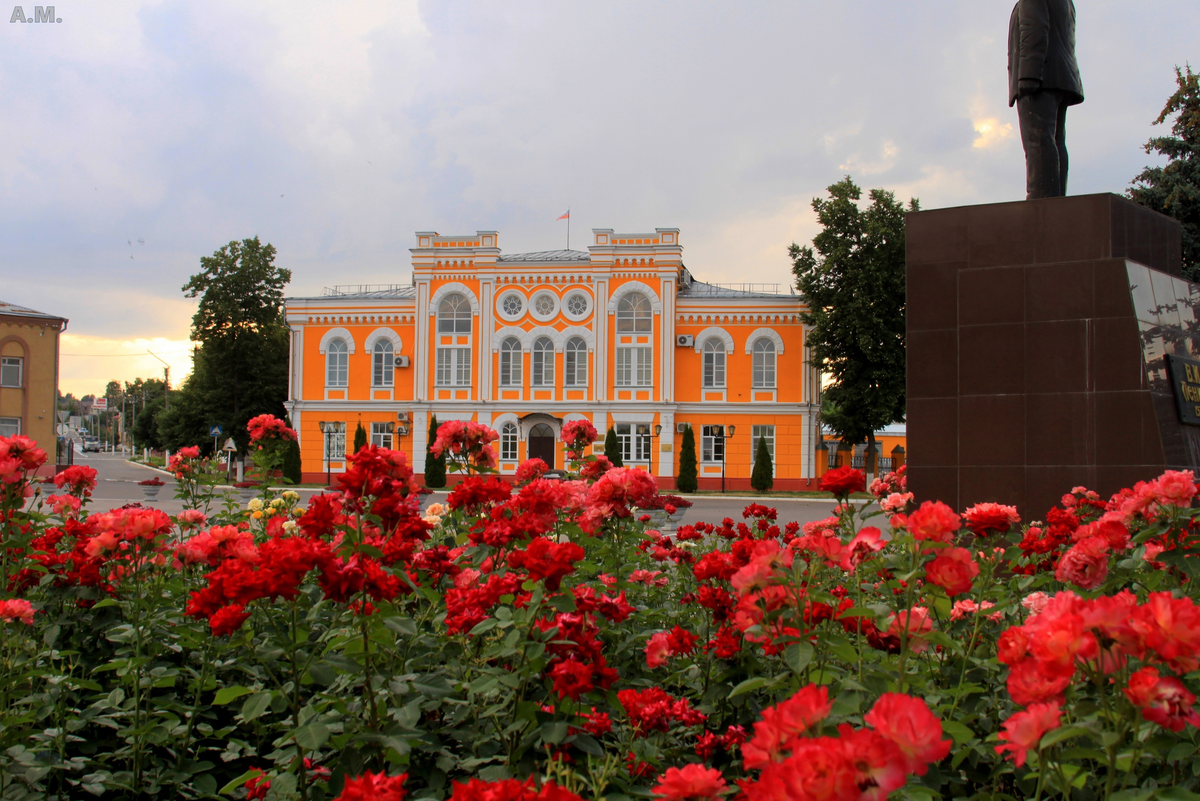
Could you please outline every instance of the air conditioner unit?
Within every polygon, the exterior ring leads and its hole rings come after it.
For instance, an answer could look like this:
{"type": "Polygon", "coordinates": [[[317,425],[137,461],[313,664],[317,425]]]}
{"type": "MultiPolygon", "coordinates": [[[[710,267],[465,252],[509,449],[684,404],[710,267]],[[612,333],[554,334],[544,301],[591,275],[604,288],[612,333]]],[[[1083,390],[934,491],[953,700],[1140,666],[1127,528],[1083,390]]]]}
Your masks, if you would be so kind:
{"type": "Polygon", "coordinates": [[[394,364],[395,368],[405,368],[409,367],[410,362],[408,356],[403,355],[395,356],[394,364]]]}
{"type": "Polygon", "coordinates": [[[409,429],[408,425],[404,424],[400,424],[396,426],[395,433],[396,435],[401,437],[409,435],[409,429]]]}
{"type": "Polygon", "coordinates": [[[675,429],[677,434],[682,434],[686,432],[690,426],[690,424],[685,422],[676,423],[675,429]]]}
{"type": "Polygon", "coordinates": [[[402,411],[397,413],[397,420],[401,423],[407,424],[410,420],[409,412],[402,411]]]}
{"type": "Polygon", "coordinates": [[[694,335],[677,335],[676,339],[678,347],[694,347],[694,335]]]}

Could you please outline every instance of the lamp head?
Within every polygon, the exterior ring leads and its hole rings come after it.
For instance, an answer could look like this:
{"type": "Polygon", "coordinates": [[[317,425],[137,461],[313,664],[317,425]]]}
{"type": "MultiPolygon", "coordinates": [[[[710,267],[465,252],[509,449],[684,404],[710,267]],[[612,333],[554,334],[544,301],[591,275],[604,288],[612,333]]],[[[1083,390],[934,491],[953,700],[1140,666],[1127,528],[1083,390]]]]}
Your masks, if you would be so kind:
{"type": "Polygon", "coordinates": [[[728,425],[728,437],[732,438],[734,436],[736,427],[734,425],[728,425]]]}
{"type": "Polygon", "coordinates": [[[663,426],[660,424],[656,424],[654,427],[654,432],[656,437],[660,436],[663,426]]]}

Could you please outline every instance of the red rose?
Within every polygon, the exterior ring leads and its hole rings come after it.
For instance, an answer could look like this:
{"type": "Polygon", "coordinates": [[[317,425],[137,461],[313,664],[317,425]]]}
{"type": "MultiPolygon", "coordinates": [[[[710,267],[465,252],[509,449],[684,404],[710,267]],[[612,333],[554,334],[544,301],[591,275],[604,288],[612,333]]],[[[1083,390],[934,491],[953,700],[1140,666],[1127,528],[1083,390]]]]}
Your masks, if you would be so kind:
{"type": "Polygon", "coordinates": [[[980,568],[973,560],[969,551],[962,548],[950,548],[945,550],[926,566],[926,578],[931,582],[943,588],[949,597],[970,592],[974,578],[979,574],[980,568]]]}
{"type": "Polygon", "coordinates": [[[727,785],[719,770],[696,763],[690,763],[681,769],[672,767],[663,774],[653,792],[666,801],[719,801],[727,785]]]}
{"type": "Polygon", "coordinates": [[[866,487],[866,478],[864,472],[850,467],[840,467],[829,471],[820,480],[819,487],[821,491],[829,492],[838,497],[846,497],[855,492],[864,492],[866,487]]]}
{"type": "Polygon", "coordinates": [[[1005,743],[995,747],[995,752],[999,754],[1009,751],[1013,757],[1016,768],[1025,765],[1028,750],[1036,750],[1043,734],[1060,726],[1061,711],[1057,703],[1049,704],[1033,704],[1025,711],[1013,714],[1002,724],[1003,729],[998,738],[1005,743]]]}

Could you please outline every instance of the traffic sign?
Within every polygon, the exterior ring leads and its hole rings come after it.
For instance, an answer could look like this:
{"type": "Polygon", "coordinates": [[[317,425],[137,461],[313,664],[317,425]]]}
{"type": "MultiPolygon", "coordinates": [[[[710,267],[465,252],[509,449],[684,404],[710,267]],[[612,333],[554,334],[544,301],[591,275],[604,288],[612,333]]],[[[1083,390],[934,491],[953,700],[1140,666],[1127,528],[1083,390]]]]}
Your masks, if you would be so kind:
{"type": "Polygon", "coordinates": [[[210,436],[214,437],[218,437],[223,433],[223,429],[221,425],[215,425],[210,428],[210,436]]]}
{"type": "Polygon", "coordinates": [[[102,398],[95,398],[92,403],[92,407],[93,411],[108,411],[108,400],[107,396],[102,398]]]}
{"type": "Polygon", "coordinates": [[[232,437],[227,439],[222,448],[223,451],[230,452],[237,452],[237,447],[232,437]]]}
{"type": "Polygon", "coordinates": [[[60,423],[66,423],[70,415],[70,411],[57,411],[57,417],[60,423]]]}

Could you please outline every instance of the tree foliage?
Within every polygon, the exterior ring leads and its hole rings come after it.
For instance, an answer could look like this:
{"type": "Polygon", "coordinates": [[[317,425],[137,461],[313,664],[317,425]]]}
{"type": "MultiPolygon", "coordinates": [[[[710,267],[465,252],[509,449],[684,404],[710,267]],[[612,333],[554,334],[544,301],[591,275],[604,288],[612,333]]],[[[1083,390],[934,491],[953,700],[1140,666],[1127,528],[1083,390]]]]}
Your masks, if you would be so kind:
{"type": "Polygon", "coordinates": [[[436,439],[439,424],[435,415],[431,415],[427,441],[424,479],[425,487],[434,489],[446,487],[446,462],[445,453],[434,457],[431,448],[436,439]]]}
{"type": "MultiPolygon", "coordinates": [[[[812,204],[823,230],[814,237],[812,247],[793,244],[789,249],[798,292],[805,298],[809,310],[801,315],[804,323],[813,327],[808,339],[814,364],[833,380],[825,394],[842,411],[836,420],[824,421],[841,439],[853,443],[874,441],[874,431],[890,423],[903,420],[905,412],[905,264],[904,207],[891,192],[876,188],[869,193],[870,205],[860,209],[861,191],[849,176],[828,188],[830,199],[815,198],[812,204]]],[[[920,210],[916,199],[910,201],[908,211],[920,210]]]]}
{"type": "Polygon", "coordinates": [[[773,486],[773,467],[769,450],[764,437],[760,436],[757,443],[753,468],[751,478],[751,487],[757,491],[762,492],[769,491],[773,486]]]}
{"type": "Polygon", "coordinates": [[[198,343],[192,371],[181,392],[188,397],[176,413],[174,395],[168,424],[175,446],[204,443],[211,425],[220,425],[244,448],[248,442],[246,424],[249,419],[265,412],[284,418],[283,402],[287,393],[289,335],[284,316],[283,291],[291,277],[290,270],[274,266],[275,248],[270,244],[262,245],[257,238],[231,242],[201,260],[201,269],[182,289],[188,298],[201,298],[192,325],[192,339],[198,343]]]}
{"type": "Polygon", "coordinates": [[[367,434],[360,420],[356,426],[353,442],[353,453],[358,453],[367,443],[367,434]]]}
{"type": "Polygon", "coordinates": [[[1176,67],[1177,91],[1170,97],[1154,124],[1162,124],[1173,115],[1177,115],[1172,125],[1172,135],[1152,138],[1145,145],[1146,153],[1156,153],[1167,158],[1166,166],[1145,168],[1135,179],[1127,194],[1135,202],[1178,220],[1182,226],[1182,266],[1184,276],[1193,282],[1200,281],[1200,74],[1192,72],[1189,64],[1184,71],[1176,67]]]}
{"type": "Polygon", "coordinates": [[[282,466],[282,477],[288,482],[294,485],[302,482],[302,461],[299,443],[294,440],[289,441],[282,466]]]}
{"type": "Polygon", "coordinates": [[[695,492],[698,488],[698,473],[695,438],[692,426],[688,425],[685,429],[682,440],[679,461],[679,471],[676,481],[676,488],[683,492],[695,492]]]}
{"type": "Polygon", "coordinates": [[[604,443],[604,454],[615,467],[623,467],[623,460],[621,454],[621,449],[619,440],[614,428],[610,427],[607,432],[604,443]]]}

